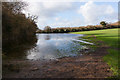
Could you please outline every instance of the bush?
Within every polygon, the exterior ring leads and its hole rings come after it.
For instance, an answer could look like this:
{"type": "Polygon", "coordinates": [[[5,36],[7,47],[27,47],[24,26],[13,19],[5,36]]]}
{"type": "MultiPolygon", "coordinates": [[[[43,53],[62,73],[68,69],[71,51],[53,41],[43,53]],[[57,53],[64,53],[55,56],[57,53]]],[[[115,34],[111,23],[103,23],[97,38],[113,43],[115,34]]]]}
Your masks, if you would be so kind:
{"type": "MultiPolygon", "coordinates": [[[[100,22],[101,25],[94,25],[96,26],[91,25],[78,27],[69,27],[55,28],[51,28],[50,34],[51,33],[66,33],[71,32],[84,31],[96,30],[105,29],[112,28],[116,28],[120,27],[119,25],[114,25],[108,24],[104,21],[100,22]]],[[[45,32],[45,30],[41,31],[44,32],[45,32]]]]}
{"type": "Polygon", "coordinates": [[[3,35],[2,40],[3,46],[2,44],[3,49],[2,47],[3,52],[7,52],[5,53],[9,52],[8,48],[9,49],[13,48],[11,47],[17,45],[21,45],[27,42],[33,41],[32,40],[34,36],[35,38],[36,29],[37,31],[37,26],[35,20],[35,16],[33,19],[33,16],[26,17],[25,14],[24,14],[20,11],[25,8],[24,7],[27,5],[25,3],[21,2],[3,2],[2,5],[2,37],[3,35]]]}

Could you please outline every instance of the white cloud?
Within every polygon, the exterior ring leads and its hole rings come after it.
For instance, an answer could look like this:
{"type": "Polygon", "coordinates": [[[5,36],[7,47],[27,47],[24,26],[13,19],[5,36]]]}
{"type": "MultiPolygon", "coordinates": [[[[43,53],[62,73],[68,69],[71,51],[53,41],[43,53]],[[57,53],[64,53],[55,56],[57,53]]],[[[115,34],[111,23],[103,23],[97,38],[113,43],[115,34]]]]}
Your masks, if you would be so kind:
{"type": "Polygon", "coordinates": [[[45,26],[47,26],[47,22],[51,19],[55,18],[56,22],[57,20],[58,22],[59,18],[56,18],[56,15],[59,13],[65,12],[65,11],[73,9],[72,4],[73,3],[67,2],[28,2],[29,5],[27,9],[26,14],[29,13],[33,15],[37,15],[38,17],[38,24],[37,22],[38,26],[38,27],[43,28],[45,26]]]}
{"type": "Polygon", "coordinates": [[[110,5],[98,5],[91,1],[84,4],[85,5],[80,5],[80,8],[74,4],[73,2],[55,2],[57,1],[53,2],[51,1],[49,2],[28,2],[29,5],[26,12],[27,15],[27,11],[28,12],[33,15],[37,15],[38,17],[38,21],[37,21],[38,23],[37,24],[40,29],[43,29],[44,27],[50,25],[48,26],[55,27],[63,27],[68,26],[66,27],[70,26],[68,27],[76,26],[93,24],[97,24],[103,19],[107,21],[112,20],[116,20],[117,18],[117,12],[116,14],[112,6],[110,5]],[[70,21],[68,17],[70,12],[74,15],[71,18],[71,15],[70,14],[71,19],[70,21]],[[77,11],[75,14],[76,9],[77,9],[79,8],[78,12],[77,14],[77,11]],[[85,19],[81,18],[81,13],[84,18],[85,19]],[[73,17],[76,15],[74,14],[78,15],[78,16],[79,17],[73,17]],[[68,14],[68,16],[67,13],[66,14],[67,11],[69,12],[68,14]],[[63,17],[63,15],[65,12],[65,14],[63,17]],[[78,13],[80,14],[80,17],[78,14],[78,13]],[[66,15],[67,17],[64,17],[66,15]]]}
{"type": "MultiPolygon", "coordinates": [[[[90,1],[99,2],[119,2],[119,0],[30,0],[28,1],[30,2],[86,2],[90,1]]],[[[29,0],[23,0],[21,1],[27,1],[29,0]]],[[[3,0],[3,1],[4,1],[5,0],[3,0]]]]}
{"type": "Polygon", "coordinates": [[[114,8],[113,10],[112,6],[108,6],[105,8],[107,8],[105,12],[107,14],[113,14],[114,12],[114,8]]]}
{"type": "Polygon", "coordinates": [[[61,18],[57,17],[56,16],[55,21],[59,21],[60,19],[61,18]]]}
{"type": "Polygon", "coordinates": [[[58,22],[57,20],[55,23],[48,24],[54,28],[57,27],[78,27],[82,25],[84,25],[83,19],[82,21],[80,18],[81,17],[76,17],[78,18],[75,18],[71,20],[64,18],[60,18],[58,22]]]}
{"type": "Polygon", "coordinates": [[[69,2],[65,3],[67,2],[43,2],[43,4],[44,8],[48,9],[52,10],[50,9],[59,10],[64,10],[68,8],[71,8],[71,3],[69,2]]]}
{"type": "Polygon", "coordinates": [[[117,17],[115,17],[115,12],[112,6],[110,5],[98,5],[91,1],[90,1],[88,2],[84,5],[80,6],[80,10],[79,8],[78,13],[81,13],[83,16],[85,20],[85,23],[88,24],[94,24],[98,23],[102,20],[104,20],[109,19],[109,22],[111,17],[112,18],[114,18],[109,16],[114,16],[115,19],[117,19],[117,17]]]}

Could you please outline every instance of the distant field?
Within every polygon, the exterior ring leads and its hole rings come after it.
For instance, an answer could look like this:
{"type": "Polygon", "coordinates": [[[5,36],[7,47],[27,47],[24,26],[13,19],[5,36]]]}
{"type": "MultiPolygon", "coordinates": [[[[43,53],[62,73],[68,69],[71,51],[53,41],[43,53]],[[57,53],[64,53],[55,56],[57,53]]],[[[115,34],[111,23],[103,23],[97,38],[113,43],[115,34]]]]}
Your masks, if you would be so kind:
{"type": "MultiPolygon", "coordinates": [[[[119,28],[114,28],[116,29],[111,29],[99,30],[89,31],[75,32],[71,32],[74,34],[83,34],[87,35],[83,38],[91,39],[90,36],[93,35],[96,37],[96,40],[100,40],[106,42],[104,43],[111,47],[112,48],[108,49],[109,54],[103,57],[104,61],[105,61],[110,65],[112,70],[113,70],[115,75],[118,75],[118,68],[119,70],[118,65],[118,60],[120,57],[119,58],[118,54],[120,50],[118,50],[118,44],[119,46],[118,39],[118,30],[120,30],[119,28]]],[[[94,40],[93,41],[94,43],[94,40]]]]}

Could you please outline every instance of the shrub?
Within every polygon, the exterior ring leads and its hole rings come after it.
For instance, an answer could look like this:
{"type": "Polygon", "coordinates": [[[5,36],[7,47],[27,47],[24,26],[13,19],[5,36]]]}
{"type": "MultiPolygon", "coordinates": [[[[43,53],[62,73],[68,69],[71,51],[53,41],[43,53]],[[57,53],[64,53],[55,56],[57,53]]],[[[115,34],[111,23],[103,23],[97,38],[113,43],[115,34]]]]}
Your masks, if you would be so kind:
{"type": "MultiPolygon", "coordinates": [[[[78,27],[67,27],[55,28],[51,28],[51,31],[48,32],[55,33],[66,33],[71,32],[84,31],[97,30],[111,28],[115,28],[120,27],[119,25],[114,25],[108,24],[104,21],[100,22],[101,25],[94,25],[96,26],[91,25],[78,27]]],[[[45,30],[44,31],[45,33],[45,30]]]]}

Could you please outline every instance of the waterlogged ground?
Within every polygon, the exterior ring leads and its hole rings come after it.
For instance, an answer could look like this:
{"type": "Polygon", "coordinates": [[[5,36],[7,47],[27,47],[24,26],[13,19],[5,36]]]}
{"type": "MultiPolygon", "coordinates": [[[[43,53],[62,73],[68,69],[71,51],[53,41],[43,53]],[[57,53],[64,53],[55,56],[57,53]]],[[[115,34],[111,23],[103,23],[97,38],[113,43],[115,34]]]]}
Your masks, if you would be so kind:
{"type": "MultiPolygon", "coordinates": [[[[79,43],[80,42],[84,43],[86,41],[78,41],[78,37],[84,36],[83,35],[77,34],[37,34],[38,42],[37,40],[36,46],[31,49],[27,51],[26,56],[27,54],[26,58],[29,59],[37,60],[41,59],[39,60],[43,59],[47,60],[51,59],[55,59],[63,57],[74,56],[81,55],[83,54],[79,52],[84,49],[88,49],[88,47],[79,43]]],[[[89,44],[88,42],[87,44],[89,44]]]]}
{"type": "MultiPolygon", "coordinates": [[[[37,42],[33,47],[25,52],[24,53],[24,58],[18,59],[12,57],[12,59],[7,59],[3,60],[3,78],[103,78],[112,76],[112,71],[111,71],[109,66],[100,58],[106,54],[107,54],[106,50],[107,46],[99,46],[99,48],[94,51],[89,45],[95,45],[95,44],[88,42],[80,37],[84,36],[80,34],[37,34],[38,41],[37,42]]],[[[18,54],[20,54],[19,51],[18,54]]],[[[17,54],[16,58],[18,56],[17,54]]],[[[97,42],[100,43],[102,42],[97,42]]]]}

